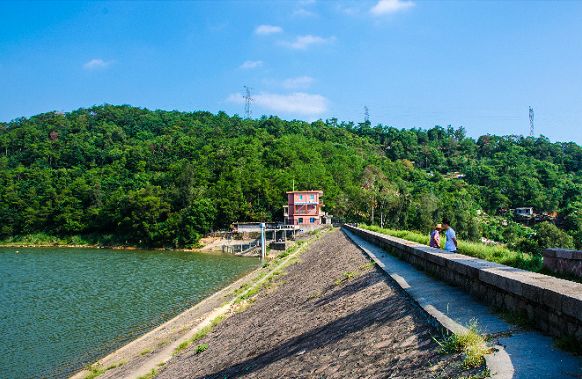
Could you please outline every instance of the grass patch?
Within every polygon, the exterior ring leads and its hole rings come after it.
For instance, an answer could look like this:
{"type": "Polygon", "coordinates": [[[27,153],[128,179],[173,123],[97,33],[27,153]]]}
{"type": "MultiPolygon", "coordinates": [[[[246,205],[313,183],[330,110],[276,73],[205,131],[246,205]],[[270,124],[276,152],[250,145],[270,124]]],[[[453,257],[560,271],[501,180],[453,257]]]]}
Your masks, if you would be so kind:
{"type": "Polygon", "coordinates": [[[334,281],[334,284],[338,286],[345,282],[346,282],[358,276],[358,273],[352,271],[342,272],[342,276],[334,281]]]}
{"type": "Polygon", "coordinates": [[[199,344],[196,348],[196,354],[199,354],[207,350],[208,348],[208,344],[204,343],[205,344],[199,344]]]}
{"type": "Polygon", "coordinates": [[[174,355],[176,355],[178,354],[190,346],[191,344],[190,340],[185,340],[187,341],[184,341],[177,346],[174,351],[174,355]]]}
{"type": "Polygon", "coordinates": [[[341,277],[335,280],[334,283],[337,286],[341,285],[341,284],[359,276],[373,267],[377,264],[373,261],[369,261],[369,262],[363,265],[359,266],[358,270],[354,271],[349,271],[343,272],[341,277]]]}
{"type": "Polygon", "coordinates": [[[491,376],[491,371],[487,368],[483,370],[477,373],[478,374],[471,375],[467,377],[460,377],[457,379],[481,379],[490,378],[491,376]]]}
{"type": "Polygon", "coordinates": [[[93,379],[103,374],[107,371],[104,367],[100,365],[95,364],[86,368],[89,372],[89,374],[85,376],[85,379],[93,379]]]}
{"type": "Polygon", "coordinates": [[[127,363],[127,361],[125,360],[123,360],[116,363],[112,364],[105,369],[108,370],[120,367],[127,363]]]}
{"type": "Polygon", "coordinates": [[[375,268],[376,262],[372,260],[367,263],[359,267],[360,270],[365,271],[369,269],[375,268]]]}
{"type": "Polygon", "coordinates": [[[239,296],[242,293],[246,291],[250,286],[250,283],[243,283],[240,287],[233,292],[234,297],[235,296],[239,296]]]}
{"type": "Polygon", "coordinates": [[[87,367],[86,368],[89,372],[89,374],[85,376],[85,379],[93,379],[98,377],[105,373],[106,371],[119,367],[123,366],[126,362],[127,361],[123,360],[105,367],[99,364],[94,364],[87,367]]]}
{"type": "MultiPolygon", "coordinates": [[[[504,246],[492,246],[476,242],[458,241],[458,253],[513,267],[535,272],[541,272],[544,260],[541,256],[518,252],[511,250],[504,246]]],[[[385,229],[375,226],[361,225],[362,228],[376,232],[400,238],[425,245],[428,245],[428,236],[417,232],[403,230],[385,229]]]]}
{"type": "Polygon", "coordinates": [[[341,275],[343,275],[343,279],[347,281],[357,276],[357,273],[355,272],[347,271],[349,272],[345,272],[341,275]]]}
{"type": "Polygon", "coordinates": [[[257,286],[249,290],[241,295],[235,300],[235,304],[237,304],[250,298],[255,296],[260,290],[260,286],[257,286]]]}
{"type": "Polygon", "coordinates": [[[140,355],[143,356],[144,356],[152,352],[152,349],[148,349],[150,348],[146,349],[145,349],[140,352],[140,355]]]}
{"type": "Polygon", "coordinates": [[[138,379],[152,379],[156,377],[158,373],[157,369],[153,368],[149,373],[142,376],[138,377],[138,379]]]}
{"type": "Polygon", "coordinates": [[[237,304],[236,305],[234,308],[234,313],[241,313],[245,311],[254,303],[254,299],[248,299],[250,300],[243,301],[237,304]]]}
{"type": "Polygon", "coordinates": [[[178,354],[190,346],[195,342],[203,338],[209,334],[213,329],[215,327],[227,317],[224,315],[220,315],[211,320],[210,325],[205,326],[195,333],[192,337],[185,341],[179,344],[174,351],[174,355],[178,354]]]}
{"type": "Polygon", "coordinates": [[[491,352],[491,348],[487,346],[485,338],[478,332],[477,323],[473,322],[465,333],[452,334],[440,340],[434,339],[441,348],[441,352],[446,354],[459,353],[464,353],[464,358],[463,363],[466,368],[476,368],[482,366],[485,362],[485,355],[491,352]]]}
{"type": "Polygon", "coordinates": [[[171,342],[169,338],[165,338],[157,342],[156,347],[157,348],[162,348],[166,346],[171,342]]]}
{"type": "Polygon", "coordinates": [[[225,315],[221,315],[216,317],[211,321],[211,326],[212,328],[216,326],[226,318],[226,316],[225,315]]]}

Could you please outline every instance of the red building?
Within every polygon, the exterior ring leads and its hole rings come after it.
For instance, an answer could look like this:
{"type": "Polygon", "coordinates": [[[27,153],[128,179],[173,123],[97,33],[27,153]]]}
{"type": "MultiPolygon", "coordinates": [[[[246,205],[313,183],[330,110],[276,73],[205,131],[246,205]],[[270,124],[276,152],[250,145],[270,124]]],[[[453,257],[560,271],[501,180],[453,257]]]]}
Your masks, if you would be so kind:
{"type": "Polygon", "coordinates": [[[288,225],[322,225],[322,218],[325,214],[322,210],[323,204],[320,199],[323,195],[323,191],[319,190],[309,190],[307,191],[287,191],[288,201],[288,205],[284,207],[284,222],[288,225]]]}

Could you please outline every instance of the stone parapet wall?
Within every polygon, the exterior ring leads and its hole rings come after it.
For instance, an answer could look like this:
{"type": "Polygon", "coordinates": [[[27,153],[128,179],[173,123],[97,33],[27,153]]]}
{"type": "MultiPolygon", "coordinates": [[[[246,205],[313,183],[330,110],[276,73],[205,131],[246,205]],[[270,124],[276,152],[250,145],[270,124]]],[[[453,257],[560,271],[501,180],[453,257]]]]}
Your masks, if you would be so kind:
{"type": "Polygon", "coordinates": [[[578,250],[573,250],[554,248],[544,250],[543,255],[543,266],[548,270],[555,273],[573,275],[582,278],[582,251],[578,250]]]}
{"type": "Polygon", "coordinates": [[[448,252],[409,241],[347,225],[344,227],[368,241],[381,247],[390,253],[444,281],[462,288],[487,304],[499,309],[520,314],[527,317],[538,329],[554,337],[573,337],[582,343],[582,284],[515,268],[464,255],[448,252]]]}

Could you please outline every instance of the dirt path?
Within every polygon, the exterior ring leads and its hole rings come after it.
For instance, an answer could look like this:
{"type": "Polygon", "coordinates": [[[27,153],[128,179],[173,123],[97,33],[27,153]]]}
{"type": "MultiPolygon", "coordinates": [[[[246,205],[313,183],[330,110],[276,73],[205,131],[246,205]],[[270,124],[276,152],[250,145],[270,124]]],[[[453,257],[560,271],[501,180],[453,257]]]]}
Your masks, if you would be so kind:
{"type": "Polygon", "coordinates": [[[282,276],[275,288],[261,292],[251,307],[226,319],[208,335],[168,362],[158,374],[158,378],[196,378],[257,377],[265,378],[298,377],[354,378],[359,377],[447,378],[471,374],[462,368],[460,356],[441,355],[431,336],[439,334],[427,324],[423,314],[409,299],[392,284],[382,272],[369,264],[369,260],[341,232],[335,231],[313,243],[301,257],[301,262],[287,269],[287,275],[282,276]],[[207,345],[207,350],[197,353],[195,348],[207,345]]]}

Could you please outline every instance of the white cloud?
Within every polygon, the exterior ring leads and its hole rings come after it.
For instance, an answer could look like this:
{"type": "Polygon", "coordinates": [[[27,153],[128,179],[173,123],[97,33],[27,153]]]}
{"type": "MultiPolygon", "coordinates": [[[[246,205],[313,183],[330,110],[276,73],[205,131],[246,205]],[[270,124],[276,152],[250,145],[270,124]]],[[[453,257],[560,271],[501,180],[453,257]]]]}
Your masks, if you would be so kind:
{"type": "Polygon", "coordinates": [[[372,14],[377,16],[394,13],[411,8],[415,6],[415,2],[408,0],[379,0],[377,4],[369,10],[372,14]]]}
{"type": "MultiPolygon", "coordinates": [[[[314,116],[319,115],[327,111],[328,101],[324,96],[317,94],[312,94],[300,92],[296,92],[288,94],[279,94],[262,92],[253,96],[253,104],[257,106],[271,111],[289,114],[294,114],[308,116],[314,116]]],[[[227,101],[239,104],[245,102],[241,94],[232,94],[228,96],[227,101]]]]}
{"type": "Polygon", "coordinates": [[[252,69],[259,68],[263,66],[263,61],[259,60],[255,61],[247,60],[240,65],[239,68],[244,69],[252,69]]]}
{"type": "Polygon", "coordinates": [[[104,61],[103,59],[95,58],[86,62],[82,67],[86,70],[93,70],[104,69],[108,67],[112,64],[112,61],[104,61]]]}
{"type": "Polygon", "coordinates": [[[255,34],[260,35],[267,35],[279,33],[283,32],[282,28],[278,26],[268,25],[260,25],[255,28],[255,34]]]}
{"type": "Polygon", "coordinates": [[[292,16],[299,17],[312,17],[317,15],[317,14],[304,8],[300,8],[293,11],[292,16]]]}
{"type": "Polygon", "coordinates": [[[293,89],[308,88],[313,84],[314,80],[315,79],[309,76],[298,76],[300,77],[289,78],[283,81],[282,84],[283,87],[289,89],[293,89]]]}
{"type": "Polygon", "coordinates": [[[335,37],[330,37],[326,38],[318,36],[310,35],[305,35],[303,36],[298,36],[294,41],[290,42],[281,42],[285,46],[294,49],[305,49],[312,45],[319,45],[329,43],[335,41],[335,37]]]}

